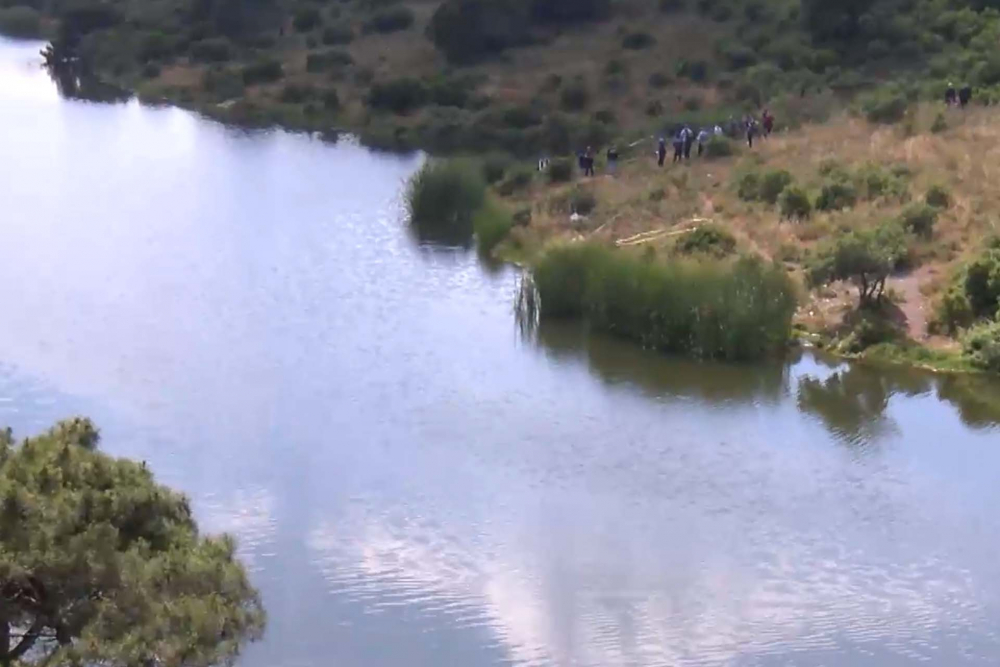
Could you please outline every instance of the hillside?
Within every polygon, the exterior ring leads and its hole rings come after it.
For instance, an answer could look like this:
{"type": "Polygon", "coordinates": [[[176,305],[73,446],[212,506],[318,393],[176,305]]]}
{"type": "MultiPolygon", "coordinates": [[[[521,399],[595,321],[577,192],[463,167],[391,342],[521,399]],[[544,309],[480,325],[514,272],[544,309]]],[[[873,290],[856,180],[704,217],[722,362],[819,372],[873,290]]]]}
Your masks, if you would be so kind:
{"type": "Polygon", "coordinates": [[[45,32],[53,38],[52,62],[92,71],[152,99],[169,100],[238,122],[285,125],[320,130],[349,129],[384,147],[424,147],[440,153],[500,150],[523,156],[566,153],[586,145],[658,131],[684,119],[706,122],[770,104],[783,124],[822,119],[859,90],[898,78],[938,91],[946,78],[967,79],[987,98],[1000,80],[1000,57],[996,52],[1000,22],[989,1],[884,0],[830,3],[823,0],[335,0],[4,0],[15,6],[0,10],[0,32],[45,32]]]}

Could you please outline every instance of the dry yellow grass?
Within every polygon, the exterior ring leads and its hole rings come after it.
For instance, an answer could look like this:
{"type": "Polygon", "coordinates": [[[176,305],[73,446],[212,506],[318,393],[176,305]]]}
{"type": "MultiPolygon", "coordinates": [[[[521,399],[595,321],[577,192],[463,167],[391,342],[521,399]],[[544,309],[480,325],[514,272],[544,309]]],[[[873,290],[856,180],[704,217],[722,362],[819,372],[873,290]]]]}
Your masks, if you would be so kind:
{"type": "MultiPolygon", "coordinates": [[[[887,167],[905,166],[912,175],[907,179],[911,201],[922,200],[929,186],[942,185],[951,193],[952,205],[941,213],[932,238],[915,242],[916,267],[911,273],[895,277],[890,285],[897,294],[914,338],[924,339],[934,303],[957,264],[980,249],[983,238],[999,233],[997,217],[1000,207],[1000,113],[990,108],[946,111],[948,130],[933,135],[928,128],[941,107],[928,105],[915,110],[913,120],[898,126],[878,126],[844,113],[827,123],[776,135],[730,160],[692,159],[690,163],[656,168],[651,139],[624,156],[617,176],[602,175],[561,186],[537,186],[521,203],[533,206],[532,234],[538,239],[589,238],[611,242],[655,229],[682,230],[709,220],[730,230],[744,249],[785,262],[791,272],[798,273],[809,250],[840,230],[864,227],[898,215],[905,204],[898,201],[861,202],[854,208],[836,212],[817,212],[808,222],[783,221],[774,206],[740,201],[735,190],[735,172],[750,165],[788,170],[799,184],[816,190],[822,181],[820,166],[831,159],[851,170],[870,162],[887,167]],[[572,188],[590,188],[600,204],[585,221],[570,222],[567,209],[558,206],[572,188]]],[[[819,327],[832,324],[842,316],[856,298],[849,286],[839,285],[812,293],[800,313],[801,319],[819,327]]],[[[646,244],[666,253],[677,237],[666,234],[646,244]]]]}

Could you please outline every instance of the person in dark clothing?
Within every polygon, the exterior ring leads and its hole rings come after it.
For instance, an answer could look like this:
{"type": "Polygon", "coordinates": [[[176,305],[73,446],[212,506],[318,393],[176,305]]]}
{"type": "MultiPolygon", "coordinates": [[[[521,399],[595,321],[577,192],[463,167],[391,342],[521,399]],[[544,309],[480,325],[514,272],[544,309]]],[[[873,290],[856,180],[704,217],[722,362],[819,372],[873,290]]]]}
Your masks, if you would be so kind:
{"type": "Polygon", "coordinates": [[[773,130],[774,124],[774,116],[770,114],[769,110],[765,110],[762,115],[762,119],[763,135],[766,138],[770,136],[773,130]]]}
{"type": "Polygon", "coordinates": [[[616,174],[619,155],[616,146],[612,146],[607,149],[606,159],[607,157],[607,170],[610,175],[616,174]]]}
{"type": "Polygon", "coordinates": [[[595,161],[593,149],[589,145],[584,155],[584,176],[595,176],[594,167],[595,161]]]}
{"type": "Polygon", "coordinates": [[[667,151],[665,138],[660,137],[658,144],[657,154],[658,158],[658,167],[664,167],[665,158],[667,151]]]}
{"type": "Polygon", "coordinates": [[[681,130],[673,137],[673,145],[674,151],[673,162],[676,163],[681,162],[683,158],[684,145],[685,141],[684,139],[683,130],[681,130]]]}
{"type": "Polygon", "coordinates": [[[972,88],[968,85],[964,85],[958,92],[958,97],[961,108],[965,108],[971,100],[972,96],[972,88]]]}
{"type": "Polygon", "coordinates": [[[945,101],[946,105],[950,106],[954,106],[956,103],[957,95],[956,90],[953,85],[949,83],[945,93],[945,101]]]}
{"type": "Polygon", "coordinates": [[[752,116],[748,116],[746,122],[746,135],[748,146],[749,148],[753,148],[753,143],[754,139],[758,133],[758,128],[757,121],[752,116]]]}
{"type": "Polygon", "coordinates": [[[683,142],[683,150],[685,160],[690,160],[692,147],[695,139],[695,135],[693,131],[689,126],[685,126],[682,130],[683,142]]]}

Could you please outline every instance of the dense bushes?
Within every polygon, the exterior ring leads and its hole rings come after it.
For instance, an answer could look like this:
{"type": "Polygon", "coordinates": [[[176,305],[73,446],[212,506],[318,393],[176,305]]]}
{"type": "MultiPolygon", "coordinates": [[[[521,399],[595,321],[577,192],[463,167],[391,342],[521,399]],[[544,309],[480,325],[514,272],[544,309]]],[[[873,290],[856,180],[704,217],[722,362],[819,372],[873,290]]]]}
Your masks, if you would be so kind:
{"type": "Polygon", "coordinates": [[[959,328],[968,326],[979,320],[1000,317],[1000,239],[989,242],[988,247],[959,271],[938,307],[937,317],[939,324],[952,333],[959,328]]]}
{"type": "Polygon", "coordinates": [[[191,55],[194,60],[205,62],[221,62],[231,60],[233,53],[232,44],[226,37],[217,37],[204,39],[193,43],[190,48],[191,55]]]}
{"type": "Polygon", "coordinates": [[[540,313],[543,318],[569,317],[583,319],[596,329],[632,339],[650,348],[704,358],[739,360],[758,359],[783,347],[787,342],[796,301],[793,285],[782,269],[751,259],[742,259],[733,263],[703,263],[678,261],[666,264],[649,261],[601,246],[583,243],[549,250],[531,272],[540,302],[540,313]]]}
{"type": "Polygon", "coordinates": [[[823,211],[829,211],[840,210],[853,207],[857,201],[857,191],[853,183],[846,179],[838,178],[827,182],[822,185],[820,193],[816,201],[816,209],[823,211]]]}
{"type": "Polygon", "coordinates": [[[363,23],[362,30],[366,33],[388,33],[408,29],[414,24],[414,14],[408,7],[394,7],[376,13],[363,23]]]}
{"type": "Polygon", "coordinates": [[[995,372],[1000,372],[1000,322],[993,322],[978,325],[970,329],[963,338],[963,350],[975,366],[983,370],[995,372]]]}
{"type": "Polygon", "coordinates": [[[348,44],[353,40],[354,36],[353,32],[349,26],[339,25],[331,25],[324,28],[322,32],[321,39],[322,43],[327,46],[348,44]]]}
{"type": "Polygon", "coordinates": [[[652,47],[656,43],[656,39],[648,33],[640,31],[636,31],[625,34],[622,39],[622,47],[626,49],[635,50],[640,50],[652,47]]]}
{"type": "Polygon", "coordinates": [[[951,204],[951,197],[947,189],[941,185],[933,185],[928,190],[925,196],[925,202],[930,206],[939,209],[947,209],[951,204]]]}
{"type": "Polygon", "coordinates": [[[740,198],[746,201],[761,201],[773,205],[777,203],[783,191],[793,183],[792,175],[784,169],[773,169],[761,173],[755,170],[750,170],[741,174],[737,182],[737,193],[740,198]]]}
{"type": "Polygon", "coordinates": [[[778,203],[780,212],[783,218],[798,220],[802,220],[810,217],[813,209],[812,203],[807,192],[802,187],[792,185],[785,188],[779,197],[778,203]]]}
{"type": "Polygon", "coordinates": [[[375,83],[369,91],[367,98],[367,105],[372,109],[392,112],[398,114],[406,114],[426,104],[428,93],[426,88],[420,80],[408,77],[375,83]]]}
{"type": "Polygon", "coordinates": [[[447,243],[461,243],[471,236],[473,231],[473,218],[482,206],[486,195],[486,186],[477,168],[463,161],[450,160],[446,161],[429,160],[411,179],[407,193],[407,200],[411,221],[423,239],[447,243]]]}
{"type": "Polygon", "coordinates": [[[937,220],[937,210],[932,206],[925,204],[912,204],[905,208],[900,215],[899,221],[903,228],[918,236],[927,237],[932,236],[934,227],[937,220]]]}
{"type": "Polygon", "coordinates": [[[677,252],[687,255],[702,255],[723,258],[735,252],[736,248],[736,240],[728,230],[716,224],[704,224],[682,236],[675,246],[677,252]]]}
{"type": "Polygon", "coordinates": [[[813,284],[823,284],[837,280],[850,280],[856,283],[859,290],[860,304],[866,306],[879,302],[883,297],[887,278],[907,257],[908,249],[900,226],[892,221],[873,228],[843,233],[826,243],[809,262],[809,277],[813,284]]]}
{"type": "Polygon", "coordinates": [[[567,158],[557,158],[550,161],[548,169],[548,176],[550,183],[563,183],[572,180],[573,176],[573,162],[567,158]]]}
{"type": "Polygon", "coordinates": [[[297,32],[308,32],[316,28],[322,24],[322,16],[318,8],[311,6],[307,6],[301,8],[296,11],[293,17],[293,26],[297,32]]]}
{"type": "Polygon", "coordinates": [[[492,198],[487,198],[485,202],[473,216],[473,230],[477,241],[477,245],[481,252],[488,254],[507,236],[514,223],[512,214],[499,202],[492,198]]]}
{"type": "Polygon", "coordinates": [[[583,109],[588,105],[590,98],[590,92],[582,79],[575,79],[561,89],[560,94],[560,101],[563,108],[568,111],[579,111],[583,109]]]}
{"type": "Polygon", "coordinates": [[[909,106],[909,101],[904,91],[895,86],[888,86],[881,89],[867,94],[861,97],[860,102],[861,110],[869,121],[876,123],[891,124],[901,121],[904,117],[909,106]]]}
{"type": "Polygon", "coordinates": [[[334,68],[347,66],[353,63],[353,59],[348,52],[336,50],[328,50],[318,52],[308,53],[306,61],[306,72],[323,72],[334,68]]]}
{"type": "Polygon", "coordinates": [[[265,59],[244,66],[241,71],[243,80],[246,85],[253,85],[272,82],[279,80],[283,75],[283,67],[279,61],[271,59],[265,59]]]}
{"type": "Polygon", "coordinates": [[[30,7],[17,5],[0,10],[0,33],[19,38],[38,38],[42,36],[41,17],[38,11],[30,7]]]}
{"type": "Polygon", "coordinates": [[[709,140],[706,146],[706,156],[713,159],[731,157],[735,152],[732,141],[723,136],[713,135],[709,140]]]}
{"type": "Polygon", "coordinates": [[[453,63],[471,63],[495,55],[508,48],[528,44],[535,38],[534,32],[549,25],[604,19],[610,14],[611,0],[445,0],[432,16],[428,29],[428,35],[437,47],[453,63]]]}

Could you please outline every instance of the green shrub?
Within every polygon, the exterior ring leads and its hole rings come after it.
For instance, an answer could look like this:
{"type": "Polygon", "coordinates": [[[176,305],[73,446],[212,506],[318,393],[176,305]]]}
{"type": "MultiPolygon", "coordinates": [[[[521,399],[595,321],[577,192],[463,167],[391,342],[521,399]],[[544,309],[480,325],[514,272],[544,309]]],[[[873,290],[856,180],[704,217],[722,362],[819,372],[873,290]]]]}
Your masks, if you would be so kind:
{"type": "Polygon", "coordinates": [[[658,89],[664,88],[670,84],[670,77],[662,72],[654,72],[648,76],[648,84],[651,88],[658,89]]]}
{"type": "Polygon", "coordinates": [[[869,306],[882,301],[888,276],[905,261],[909,251],[901,227],[892,221],[873,228],[843,233],[824,244],[809,262],[809,279],[815,286],[838,280],[850,280],[856,283],[859,290],[861,306],[869,306]]]}
{"type": "Polygon", "coordinates": [[[733,142],[724,136],[713,135],[709,140],[705,148],[705,155],[709,158],[716,159],[730,157],[735,153],[733,142]]]}
{"type": "Polygon", "coordinates": [[[567,158],[555,158],[550,161],[547,172],[550,183],[563,183],[572,180],[574,172],[574,166],[572,161],[567,158]]]}
{"type": "Polygon", "coordinates": [[[785,188],[779,197],[778,203],[780,212],[783,218],[801,220],[811,217],[813,207],[808,194],[804,189],[798,186],[792,185],[785,188]]]}
{"type": "Polygon", "coordinates": [[[643,50],[651,47],[656,44],[656,39],[648,33],[641,31],[634,31],[623,36],[622,41],[622,47],[631,50],[643,50]]]}
{"type": "Polygon", "coordinates": [[[563,87],[560,93],[560,101],[562,108],[568,111],[580,111],[588,106],[590,99],[590,92],[582,79],[575,79],[567,85],[563,87]]]}
{"type": "Polygon", "coordinates": [[[675,247],[679,253],[689,255],[699,254],[720,258],[733,254],[736,249],[736,239],[729,231],[718,225],[709,223],[701,225],[692,231],[681,236],[675,247]]]}
{"type": "Polygon", "coordinates": [[[334,68],[347,66],[353,63],[353,59],[348,52],[337,50],[327,50],[307,54],[306,63],[306,71],[313,73],[327,71],[334,68]]]}
{"type": "Polygon", "coordinates": [[[221,100],[227,100],[242,97],[245,91],[244,79],[241,75],[233,71],[216,67],[207,69],[202,78],[202,89],[221,100]]]}
{"type": "Polygon", "coordinates": [[[42,37],[42,28],[41,15],[37,10],[26,6],[17,5],[0,10],[0,33],[16,38],[35,39],[42,37]]]}
{"type": "Polygon", "coordinates": [[[336,45],[342,45],[350,43],[354,37],[353,31],[350,26],[340,25],[332,25],[324,27],[321,38],[322,43],[329,46],[336,45]]]}
{"type": "Polygon", "coordinates": [[[514,163],[511,157],[504,153],[491,153],[483,158],[481,164],[483,177],[487,184],[493,185],[501,181],[507,173],[514,163]]]}
{"type": "Polygon", "coordinates": [[[313,6],[305,6],[295,11],[292,22],[296,31],[301,32],[308,32],[320,26],[323,20],[319,9],[313,6]]]}
{"type": "Polygon", "coordinates": [[[867,119],[872,123],[892,124],[901,121],[904,117],[909,107],[909,101],[903,91],[895,87],[887,87],[863,96],[860,101],[862,111],[867,119]]]}
{"type": "Polygon", "coordinates": [[[664,13],[675,13],[685,8],[685,0],[659,0],[658,5],[659,10],[664,13]]]}
{"type": "Polygon", "coordinates": [[[316,97],[317,93],[315,86],[305,83],[287,83],[283,88],[280,95],[280,101],[284,103],[295,104],[301,104],[316,97]]]}
{"type": "Polygon", "coordinates": [[[1000,372],[1000,322],[979,324],[969,330],[963,339],[963,351],[977,368],[993,372],[1000,372]]]}
{"type": "Polygon", "coordinates": [[[569,200],[570,213],[576,213],[583,216],[589,215],[597,208],[597,200],[595,195],[590,188],[577,187],[570,193],[569,200]]]}
{"type": "Polygon", "coordinates": [[[148,79],[152,79],[160,76],[162,71],[160,65],[156,63],[147,63],[144,64],[141,72],[143,77],[148,79]]]}
{"type": "Polygon", "coordinates": [[[824,184],[816,201],[816,209],[824,211],[831,211],[840,210],[853,207],[857,201],[857,190],[853,183],[847,180],[841,179],[837,179],[824,184]]]}
{"type": "Polygon", "coordinates": [[[931,186],[928,190],[925,196],[925,202],[930,206],[939,209],[946,209],[950,207],[951,203],[951,198],[948,190],[944,186],[935,184],[931,186]]]}
{"type": "Polygon", "coordinates": [[[383,111],[390,111],[396,114],[406,114],[426,104],[428,93],[423,83],[417,79],[406,77],[376,83],[370,88],[366,102],[370,108],[383,111]]]}
{"type": "Polygon", "coordinates": [[[1000,305],[1000,249],[991,246],[969,264],[965,271],[964,282],[964,291],[969,301],[974,317],[978,318],[995,316],[1000,305]]]}
{"type": "Polygon", "coordinates": [[[322,93],[322,99],[324,108],[329,111],[336,111],[340,109],[341,103],[337,89],[329,88],[322,93]]]}
{"type": "Polygon", "coordinates": [[[737,194],[739,198],[745,201],[758,201],[760,194],[761,173],[755,170],[751,170],[743,173],[738,177],[737,186],[737,194]]]}
{"type": "Polygon", "coordinates": [[[743,259],[733,263],[676,261],[664,264],[598,245],[580,243],[550,249],[532,270],[542,318],[570,317],[583,319],[595,330],[604,331],[636,341],[649,348],[703,358],[735,360],[759,359],[786,346],[796,305],[795,287],[782,269],[753,259],[743,259]]]}
{"type": "Polygon", "coordinates": [[[939,112],[935,117],[930,128],[931,132],[937,134],[945,131],[949,128],[944,114],[939,112]]]}
{"type": "Polygon", "coordinates": [[[918,204],[909,205],[901,214],[899,220],[903,228],[918,236],[928,237],[932,236],[934,227],[937,220],[937,210],[933,207],[926,204],[918,204]]]}
{"type": "Polygon", "coordinates": [[[760,179],[758,193],[758,197],[762,201],[772,205],[776,204],[781,194],[785,188],[792,184],[793,179],[790,173],[784,170],[778,169],[773,169],[765,172],[760,179]]]}
{"type": "Polygon", "coordinates": [[[197,61],[204,62],[222,62],[230,60],[233,55],[233,50],[231,42],[226,37],[212,37],[192,43],[190,50],[192,58],[197,61]]]}
{"type": "Polygon", "coordinates": [[[496,246],[506,238],[514,224],[513,216],[502,204],[488,197],[485,202],[473,216],[473,228],[479,250],[485,254],[491,253],[496,246]]]}
{"type": "Polygon", "coordinates": [[[869,163],[858,170],[855,179],[863,197],[869,201],[873,201],[881,198],[903,200],[908,194],[906,183],[902,177],[875,164],[869,163]]]}
{"type": "Polygon", "coordinates": [[[976,318],[970,302],[962,284],[958,283],[950,286],[945,292],[936,308],[935,317],[936,322],[932,326],[943,327],[948,333],[953,334],[960,328],[966,327],[973,323],[976,318]]]}
{"type": "Polygon", "coordinates": [[[464,243],[473,234],[473,218],[483,205],[486,194],[486,186],[478,170],[461,160],[429,160],[411,179],[407,193],[407,199],[411,222],[424,239],[452,243],[464,243]]]}
{"type": "Polygon", "coordinates": [[[504,179],[500,184],[497,189],[500,194],[504,196],[509,196],[515,193],[523,190],[529,187],[534,179],[535,171],[525,166],[512,168],[504,179]]]}
{"type": "Polygon", "coordinates": [[[594,119],[598,122],[607,125],[612,125],[616,123],[617,119],[615,112],[610,109],[600,109],[594,113],[594,119]]]}
{"type": "Polygon", "coordinates": [[[283,69],[282,65],[278,60],[272,59],[264,59],[244,66],[241,71],[243,80],[246,85],[254,85],[273,82],[282,78],[283,74],[283,69]]]}
{"type": "Polygon", "coordinates": [[[676,76],[690,79],[695,82],[704,82],[708,77],[708,64],[704,61],[699,60],[693,61],[689,61],[685,59],[680,59],[675,66],[675,72],[676,76]]]}
{"type": "Polygon", "coordinates": [[[388,33],[400,31],[410,28],[414,22],[414,13],[407,7],[395,7],[382,11],[378,12],[362,24],[362,31],[365,33],[388,33]]]}

